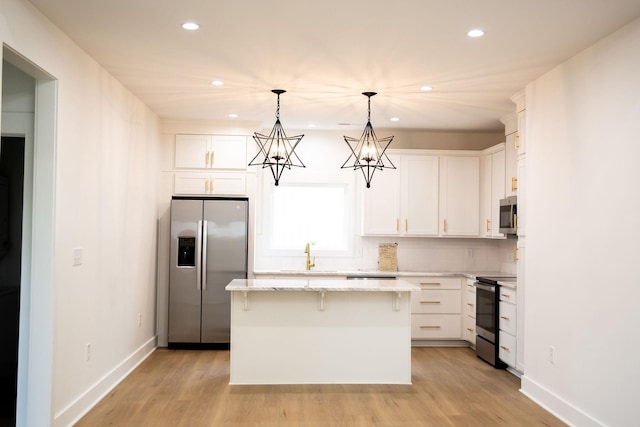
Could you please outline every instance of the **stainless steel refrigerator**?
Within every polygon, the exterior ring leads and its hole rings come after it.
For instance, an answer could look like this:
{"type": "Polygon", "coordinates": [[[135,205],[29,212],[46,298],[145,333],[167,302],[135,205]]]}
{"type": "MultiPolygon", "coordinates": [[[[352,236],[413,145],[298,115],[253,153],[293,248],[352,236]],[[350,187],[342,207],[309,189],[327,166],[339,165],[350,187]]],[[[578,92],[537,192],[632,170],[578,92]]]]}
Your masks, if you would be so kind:
{"type": "Polygon", "coordinates": [[[232,280],[238,278],[247,278],[248,198],[187,197],[173,196],[171,204],[171,241],[169,297],[169,317],[168,340],[170,346],[185,344],[228,344],[230,340],[230,296],[224,287],[232,280]]]}

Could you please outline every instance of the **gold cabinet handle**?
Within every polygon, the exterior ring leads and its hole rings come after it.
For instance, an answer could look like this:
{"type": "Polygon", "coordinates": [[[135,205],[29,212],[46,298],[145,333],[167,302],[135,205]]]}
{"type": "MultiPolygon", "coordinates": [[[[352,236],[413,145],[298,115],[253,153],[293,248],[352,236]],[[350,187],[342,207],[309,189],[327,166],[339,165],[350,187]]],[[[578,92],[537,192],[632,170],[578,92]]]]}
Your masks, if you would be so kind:
{"type": "Polygon", "coordinates": [[[517,151],[519,148],[519,133],[517,133],[515,134],[514,143],[514,147],[517,151]]]}
{"type": "Polygon", "coordinates": [[[425,326],[420,326],[420,329],[439,329],[442,327],[438,325],[427,325],[425,326]]]}
{"type": "Polygon", "coordinates": [[[397,217],[396,222],[396,230],[398,233],[399,229],[399,220],[397,217]]]}
{"type": "Polygon", "coordinates": [[[518,219],[518,215],[516,214],[513,215],[514,219],[513,217],[514,223],[514,227],[516,230],[517,232],[518,227],[518,223],[517,225],[518,219]]]}
{"type": "Polygon", "coordinates": [[[516,262],[518,261],[518,250],[517,246],[514,246],[513,251],[513,261],[516,262]]]}
{"type": "Polygon", "coordinates": [[[486,231],[489,232],[491,231],[491,220],[487,219],[486,222],[486,231]]]}
{"type": "Polygon", "coordinates": [[[215,162],[214,157],[214,152],[212,149],[210,152],[210,167],[214,167],[213,166],[215,162]]]}
{"type": "Polygon", "coordinates": [[[409,218],[405,219],[405,231],[408,232],[408,219],[409,218]]]}
{"type": "Polygon", "coordinates": [[[472,303],[468,303],[466,304],[470,307],[473,307],[475,305],[472,303]]]}
{"type": "Polygon", "coordinates": [[[510,295],[509,294],[501,293],[501,296],[508,299],[510,298],[510,295]]]}
{"type": "Polygon", "coordinates": [[[438,301],[433,301],[427,300],[425,301],[420,301],[420,304],[439,304],[442,302],[438,301]]]}
{"type": "Polygon", "coordinates": [[[442,284],[439,282],[420,282],[420,286],[439,286],[442,284]]]}
{"type": "Polygon", "coordinates": [[[466,328],[469,332],[473,332],[475,331],[471,328],[466,328]]]}
{"type": "Polygon", "coordinates": [[[509,320],[510,320],[508,316],[501,316],[501,318],[508,321],[509,320]]]}
{"type": "Polygon", "coordinates": [[[517,184],[518,179],[516,177],[512,177],[511,180],[511,191],[516,191],[518,189],[517,184]]]}
{"type": "Polygon", "coordinates": [[[446,218],[443,222],[443,227],[444,233],[447,233],[447,229],[448,229],[447,225],[447,221],[446,218]]]}
{"type": "Polygon", "coordinates": [[[507,347],[503,345],[502,345],[499,347],[506,351],[510,351],[509,347],[507,347]]]}

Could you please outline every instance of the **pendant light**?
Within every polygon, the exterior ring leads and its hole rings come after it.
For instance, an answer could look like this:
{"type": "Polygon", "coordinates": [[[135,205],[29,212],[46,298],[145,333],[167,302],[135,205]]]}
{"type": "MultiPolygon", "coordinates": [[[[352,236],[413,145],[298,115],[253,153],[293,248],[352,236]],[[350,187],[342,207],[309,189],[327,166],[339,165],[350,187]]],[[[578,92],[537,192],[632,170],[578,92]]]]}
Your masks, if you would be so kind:
{"type": "Polygon", "coordinates": [[[374,92],[363,92],[362,94],[368,97],[368,121],[360,138],[358,139],[346,136],[344,138],[351,151],[351,153],[341,168],[353,168],[354,170],[361,169],[368,189],[371,185],[371,181],[376,170],[389,169],[397,169],[385,153],[386,150],[394,138],[394,136],[378,139],[371,124],[371,97],[377,94],[374,92]]]}
{"type": "Polygon", "coordinates": [[[249,164],[249,166],[261,166],[265,168],[269,167],[275,181],[275,185],[278,186],[283,171],[292,167],[300,167],[304,168],[305,166],[294,151],[304,135],[299,135],[288,138],[280,122],[280,95],[287,91],[280,89],[274,89],[271,91],[277,95],[276,121],[271,132],[268,136],[255,132],[253,138],[259,147],[259,151],[249,164]]]}

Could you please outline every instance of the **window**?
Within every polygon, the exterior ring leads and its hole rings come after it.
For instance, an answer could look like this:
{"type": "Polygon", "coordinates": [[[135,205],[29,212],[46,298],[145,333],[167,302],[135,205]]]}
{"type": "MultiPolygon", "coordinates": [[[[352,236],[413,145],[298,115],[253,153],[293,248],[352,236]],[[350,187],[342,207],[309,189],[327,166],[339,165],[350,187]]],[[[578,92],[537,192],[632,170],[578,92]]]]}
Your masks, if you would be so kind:
{"type": "Polygon", "coordinates": [[[346,184],[283,184],[274,188],[271,231],[271,249],[278,250],[300,250],[307,242],[312,243],[315,251],[346,251],[349,247],[350,228],[347,223],[348,219],[347,195],[348,189],[346,184]]]}

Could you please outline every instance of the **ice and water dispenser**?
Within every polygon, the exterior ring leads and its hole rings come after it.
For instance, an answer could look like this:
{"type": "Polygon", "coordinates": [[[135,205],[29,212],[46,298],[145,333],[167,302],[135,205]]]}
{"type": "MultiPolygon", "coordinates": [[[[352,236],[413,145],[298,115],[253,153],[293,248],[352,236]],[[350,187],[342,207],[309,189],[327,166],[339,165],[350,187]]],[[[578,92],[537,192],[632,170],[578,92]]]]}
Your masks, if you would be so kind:
{"type": "Polygon", "coordinates": [[[178,237],[178,252],[177,263],[178,267],[196,267],[196,237],[178,237]]]}

